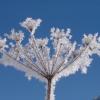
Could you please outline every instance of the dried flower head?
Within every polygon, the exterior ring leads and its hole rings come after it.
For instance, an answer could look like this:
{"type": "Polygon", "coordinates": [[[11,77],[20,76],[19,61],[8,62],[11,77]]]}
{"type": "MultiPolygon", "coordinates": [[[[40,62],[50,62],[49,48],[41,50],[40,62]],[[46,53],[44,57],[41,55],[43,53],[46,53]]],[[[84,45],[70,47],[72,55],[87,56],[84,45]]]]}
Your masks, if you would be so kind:
{"type": "Polygon", "coordinates": [[[84,33],[83,43],[87,45],[92,41],[93,37],[93,35],[89,34],[90,35],[85,35],[84,33]]]}
{"type": "Polygon", "coordinates": [[[70,32],[71,34],[71,29],[67,28],[67,29],[66,33],[64,29],[60,30],[59,28],[53,28],[55,27],[51,28],[51,39],[56,38],[54,39],[58,39],[56,40],[60,39],[64,37],[68,37],[71,38],[70,32]]]}
{"type": "Polygon", "coordinates": [[[36,40],[38,47],[45,47],[48,43],[48,39],[47,38],[45,39],[37,39],[37,42],[36,40]]]}
{"type": "Polygon", "coordinates": [[[42,20],[41,19],[37,19],[35,20],[31,18],[27,18],[26,20],[21,23],[21,26],[27,29],[28,31],[33,33],[33,35],[38,26],[40,26],[40,24],[42,20]]]}
{"type": "Polygon", "coordinates": [[[14,28],[13,30],[12,28],[11,33],[8,37],[8,38],[16,41],[17,42],[21,42],[22,41],[24,37],[24,33],[20,31],[19,32],[15,32],[14,28]]]}

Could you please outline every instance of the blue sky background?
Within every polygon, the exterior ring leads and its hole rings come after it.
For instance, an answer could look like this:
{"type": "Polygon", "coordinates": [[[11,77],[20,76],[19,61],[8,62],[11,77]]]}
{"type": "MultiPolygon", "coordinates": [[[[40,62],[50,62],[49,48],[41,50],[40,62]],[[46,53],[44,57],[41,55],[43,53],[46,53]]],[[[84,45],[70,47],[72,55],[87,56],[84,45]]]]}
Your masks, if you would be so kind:
{"type": "MultiPolygon", "coordinates": [[[[72,29],[73,39],[77,40],[79,43],[81,39],[84,32],[86,33],[90,33],[99,32],[100,34],[100,0],[0,0],[0,31],[1,35],[6,32],[10,32],[11,28],[15,28],[18,30],[22,28],[19,26],[19,22],[20,22],[26,18],[26,17],[41,18],[43,21],[41,25],[37,31],[38,35],[38,36],[45,37],[49,35],[50,28],[54,26],[57,27],[61,28],[65,28],[69,27],[72,29]]],[[[79,71],[78,73],[67,78],[62,78],[57,84],[55,94],[56,92],[56,100],[92,100],[93,97],[96,96],[100,95],[100,58],[96,56],[94,56],[94,60],[88,70],[88,74],[84,75],[82,75],[79,71]]],[[[0,100],[44,100],[45,92],[44,84],[35,79],[32,79],[32,81],[28,81],[24,76],[24,73],[14,70],[16,69],[10,68],[5,68],[1,66],[0,67],[0,100]]],[[[28,34],[27,31],[26,34],[28,34]]]]}

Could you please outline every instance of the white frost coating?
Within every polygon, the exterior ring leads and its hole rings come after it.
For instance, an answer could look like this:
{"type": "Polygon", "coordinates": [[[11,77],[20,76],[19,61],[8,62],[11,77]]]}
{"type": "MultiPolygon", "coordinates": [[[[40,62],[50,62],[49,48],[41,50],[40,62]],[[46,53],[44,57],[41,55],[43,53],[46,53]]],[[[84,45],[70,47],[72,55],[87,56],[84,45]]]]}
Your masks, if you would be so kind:
{"type": "Polygon", "coordinates": [[[0,64],[3,64],[7,67],[8,66],[16,68],[16,69],[21,71],[24,72],[25,72],[25,76],[29,77],[28,78],[28,79],[34,77],[42,81],[44,81],[42,80],[46,81],[43,76],[42,78],[41,76],[37,75],[37,73],[31,70],[30,69],[27,64],[27,67],[25,66],[13,59],[9,56],[5,54],[4,53],[2,59],[0,59],[0,64]]]}
{"type": "Polygon", "coordinates": [[[56,83],[54,82],[52,82],[51,87],[51,92],[50,96],[51,100],[55,100],[55,93],[54,95],[55,87],[56,83]]]}
{"type": "MultiPolygon", "coordinates": [[[[56,83],[55,79],[52,79],[51,86],[50,99],[51,100],[55,100],[55,92],[54,94],[56,83]]],[[[48,85],[46,85],[45,89],[46,87],[46,91],[48,91],[48,85]]],[[[47,94],[48,96],[47,92],[46,95],[45,100],[47,100],[47,94]]]]}
{"type": "Polygon", "coordinates": [[[2,39],[0,37],[0,51],[1,51],[8,47],[6,44],[6,38],[2,39]]]}
{"type": "Polygon", "coordinates": [[[12,31],[11,29],[11,34],[5,34],[5,38],[0,37],[0,64],[4,64],[6,66],[14,67],[14,68],[23,72],[25,72],[25,76],[30,80],[34,77],[46,83],[46,90],[48,91],[46,95],[46,100],[55,100],[54,89],[55,91],[56,82],[62,77],[67,77],[72,74],[74,74],[78,71],[80,71],[85,74],[87,73],[87,69],[90,65],[91,64],[93,59],[92,56],[94,54],[98,54],[96,55],[100,56],[100,37],[98,33],[92,34],[87,34],[89,35],[84,34],[82,41],[82,44],[77,44],[77,42],[76,41],[72,42],[71,40],[72,36],[71,33],[71,29],[68,28],[67,30],[56,28],[51,28],[51,37],[50,37],[53,46],[49,47],[48,44],[50,42],[48,38],[35,38],[35,36],[34,34],[39,25],[40,27],[41,19],[37,19],[27,18],[26,20],[21,23],[21,26],[25,28],[30,32],[30,36],[28,38],[26,37],[28,41],[29,42],[25,43],[24,38],[25,37],[23,32],[21,31],[17,32],[13,29],[12,31]],[[49,82],[49,86],[48,84],[49,82]],[[49,96],[48,94],[49,92],[49,96]]]}
{"type": "Polygon", "coordinates": [[[33,20],[32,18],[27,18],[26,20],[21,23],[20,23],[22,27],[26,28],[29,32],[32,32],[32,36],[34,34],[36,29],[38,29],[36,28],[41,25],[39,24],[43,21],[40,19],[33,20]]]}

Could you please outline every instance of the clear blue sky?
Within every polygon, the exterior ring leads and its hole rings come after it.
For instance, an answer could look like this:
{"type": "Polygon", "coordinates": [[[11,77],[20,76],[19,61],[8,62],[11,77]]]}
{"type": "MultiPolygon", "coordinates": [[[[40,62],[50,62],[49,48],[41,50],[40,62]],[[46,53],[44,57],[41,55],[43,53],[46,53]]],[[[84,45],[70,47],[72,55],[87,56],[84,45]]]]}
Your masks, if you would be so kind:
{"type": "MultiPolygon", "coordinates": [[[[26,17],[41,18],[43,21],[38,31],[37,30],[38,35],[43,37],[48,35],[51,27],[56,26],[54,27],[65,28],[70,27],[72,30],[73,35],[73,39],[77,40],[79,43],[81,39],[84,32],[86,33],[90,33],[99,32],[100,34],[100,0],[0,0],[0,33],[10,32],[11,28],[21,29],[18,23],[26,18],[26,17]]],[[[94,56],[94,60],[88,70],[88,74],[86,75],[82,75],[79,71],[78,73],[67,78],[62,78],[57,84],[55,94],[56,92],[56,100],[91,100],[95,96],[100,95],[100,58],[96,56],[94,56]]],[[[24,76],[24,73],[14,70],[16,69],[10,68],[5,68],[1,66],[0,67],[0,100],[44,100],[45,93],[45,89],[44,84],[35,79],[32,79],[32,81],[28,81],[24,76]]]]}

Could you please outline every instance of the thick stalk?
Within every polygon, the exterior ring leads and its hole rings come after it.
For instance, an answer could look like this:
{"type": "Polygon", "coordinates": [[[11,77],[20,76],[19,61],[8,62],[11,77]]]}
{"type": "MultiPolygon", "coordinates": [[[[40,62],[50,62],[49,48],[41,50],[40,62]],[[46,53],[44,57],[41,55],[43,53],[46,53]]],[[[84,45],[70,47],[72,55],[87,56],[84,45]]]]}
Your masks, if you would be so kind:
{"type": "Polygon", "coordinates": [[[48,79],[47,90],[47,100],[51,100],[51,79],[48,79]]]}
{"type": "Polygon", "coordinates": [[[46,99],[44,100],[55,100],[55,95],[54,94],[55,88],[55,84],[56,84],[54,80],[53,75],[52,77],[51,75],[47,77],[46,92],[46,99]]]}
{"type": "Polygon", "coordinates": [[[52,87],[52,77],[50,76],[49,75],[47,79],[46,90],[46,100],[52,100],[52,92],[53,94],[52,87]]]}

